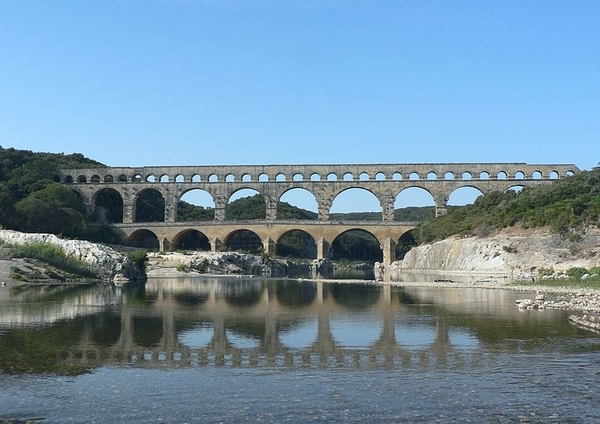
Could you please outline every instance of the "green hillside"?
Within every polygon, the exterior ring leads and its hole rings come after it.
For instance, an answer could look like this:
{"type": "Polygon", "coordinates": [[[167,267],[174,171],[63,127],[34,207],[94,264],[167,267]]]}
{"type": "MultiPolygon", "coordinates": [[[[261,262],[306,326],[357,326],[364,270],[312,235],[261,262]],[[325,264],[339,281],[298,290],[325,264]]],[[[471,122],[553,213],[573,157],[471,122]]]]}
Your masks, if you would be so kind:
{"type": "Polygon", "coordinates": [[[600,226],[600,167],[590,171],[585,171],[574,176],[559,180],[550,185],[531,188],[525,188],[521,191],[493,192],[478,198],[472,205],[450,210],[446,216],[428,220],[415,229],[417,242],[422,243],[435,241],[454,235],[476,235],[485,236],[499,229],[518,225],[524,228],[547,227],[552,231],[576,238],[578,230],[586,226],[600,226]]]}

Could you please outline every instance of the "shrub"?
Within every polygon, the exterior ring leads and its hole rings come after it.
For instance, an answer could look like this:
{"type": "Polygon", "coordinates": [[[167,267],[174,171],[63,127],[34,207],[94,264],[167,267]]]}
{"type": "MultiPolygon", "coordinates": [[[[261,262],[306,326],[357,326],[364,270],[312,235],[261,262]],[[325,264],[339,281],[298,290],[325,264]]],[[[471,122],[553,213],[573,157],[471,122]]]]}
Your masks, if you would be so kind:
{"type": "Polygon", "coordinates": [[[97,274],[85,263],[76,259],[67,256],[62,249],[54,245],[43,243],[28,243],[21,245],[11,246],[11,256],[17,258],[31,258],[43,261],[62,270],[74,274],[89,277],[97,277],[97,274]]]}
{"type": "Polygon", "coordinates": [[[566,270],[566,274],[567,276],[577,280],[581,279],[582,276],[588,273],[588,269],[581,267],[573,267],[566,270]]]}

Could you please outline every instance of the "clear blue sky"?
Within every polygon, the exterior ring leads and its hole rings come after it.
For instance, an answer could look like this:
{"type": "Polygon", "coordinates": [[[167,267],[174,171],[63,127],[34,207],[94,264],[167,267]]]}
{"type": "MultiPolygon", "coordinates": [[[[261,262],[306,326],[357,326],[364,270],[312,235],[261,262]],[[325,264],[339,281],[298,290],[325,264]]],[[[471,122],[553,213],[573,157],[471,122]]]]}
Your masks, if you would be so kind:
{"type": "Polygon", "coordinates": [[[600,1],[540,1],[214,0],[0,0],[0,146],[37,151],[79,153],[110,166],[239,164],[465,162],[573,163],[587,170],[600,162],[600,1]]]}

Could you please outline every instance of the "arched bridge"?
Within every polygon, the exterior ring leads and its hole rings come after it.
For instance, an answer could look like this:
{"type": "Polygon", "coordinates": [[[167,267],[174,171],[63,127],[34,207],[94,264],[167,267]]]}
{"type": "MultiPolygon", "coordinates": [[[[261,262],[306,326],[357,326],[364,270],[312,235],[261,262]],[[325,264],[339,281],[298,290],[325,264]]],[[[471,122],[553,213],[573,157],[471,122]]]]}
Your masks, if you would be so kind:
{"type": "Polygon", "coordinates": [[[115,225],[130,237],[142,230],[152,232],[158,238],[161,250],[176,247],[178,238],[190,231],[199,231],[209,239],[213,250],[218,250],[229,235],[242,229],[254,232],[260,237],[266,252],[274,252],[280,236],[292,230],[301,230],[311,235],[317,245],[317,258],[327,258],[329,246],[337,236],[349,230],[358,229],[369,232],[377,238],[383,251],[384,265],[395,259],[395,247],[401,235],[414,227],[415,223],[394,222],[394,201],[403,190],[414,187],[422,188],[432,196],[438,216],[446,213],[448,200],[454,191],[463,187],[475,188],[484,194],[494,191],[504,191],[513,187],[544,185],[579,172],[578,166],[571,164],[480,163],[448,163],[444,164],[359,164],[337,165],[246,165],[224,166],[111,167],[87,169],[65,169],[60,171],[57,180],[77,191],[90,211],[96,211],[98,196],[108,190],[122,200],[122,218],[115,225]],[[336,196],[347,190],[355,188],[367,190],[377,198],[381,207],[382,221],[339,222],[330,220],[330,209],[336,196]],[[303,189],[314,195],[318,210],[318,220],[277,221],[277,203],[285,193],[294,189],[303,189]],[[225,209],[230,198],[238,191],[251,188],[264,196],[266,215],[264,220],[235,222],[227,219],[225,209]],[[211,196],[214,202],[214,222],[176,222],[177,210],[180,198],[190,190],[203,190],[211,196]],[[138,222],[136,212],[140,195],[149,190],[160,195],[164,201],[164,222],[138,222]]]}

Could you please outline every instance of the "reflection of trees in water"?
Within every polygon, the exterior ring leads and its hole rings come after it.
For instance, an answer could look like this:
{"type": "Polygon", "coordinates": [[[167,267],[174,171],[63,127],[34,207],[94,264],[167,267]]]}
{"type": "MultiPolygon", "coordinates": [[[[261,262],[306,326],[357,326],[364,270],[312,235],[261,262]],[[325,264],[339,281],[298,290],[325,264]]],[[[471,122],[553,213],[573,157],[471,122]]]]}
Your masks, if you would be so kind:
{"type": "Polygon", "coordinates": [[[62,321],[49,327],[21,328],[11,329],[0,335],[0,373],[17,374],[48,373],[63,375],[79,375],[89,371],[88,367],[83,365],[64,360],[79,341],[86,328],[86,318],[78,317],[69,321],[62,321]]]}
{"type": "Polygon", "coordinates": [[[317,292],[317,288],[315,283],[311,283],[294,281],[281,281],[276,287],[276,295],[279,302],[283,305],[290,307],[302,307],[310,305],[314,302],[317,292]]]}
{"type": "Polygon", "coordinates": [[[95,315],[90,318],[90,324],[92,332],[92,338],[95,344],[105,347],[109,347],[117,343],[120,337],[121,327],[121,319],[120,315],[116,315],[109,311],[104,311],[99,314],[95,315]]]}
{"type": "Polygon", "coordinates": [[[337,303],[351,309],[364,309],[376,304],[380,297],[380,292],[381,288],[378,286],[363,285],[347,284],[330,284],[329,289],[337,303]]]}
{"type": "Polygon", "coordinates": [[[252,306],[260,302],[264,289],[262,283],[251,282],[242,280],[238,283],[232,283],[227,285],[225,289],[225,301],[232,306],[241,307],[247,307],[252,306]]]}
{"type": "Polygon", "coordinates": [[[200,305],[204,303],[209,299],[209,295],[205,293],[199,294],[195,293],[183,292],[184,293],[179,292],[174,295],[175,300],[183,306],[191,306],[191,307],[200,305]]]}
{"type": "Polygon", "coordinates": [[[163,322],[162,318],[144,317],[135,317],[132,319],[133,323],[133,338],[135,343],[143,347],[151,347],[158,346],[162,337],[163,331],[163,322]]]}

